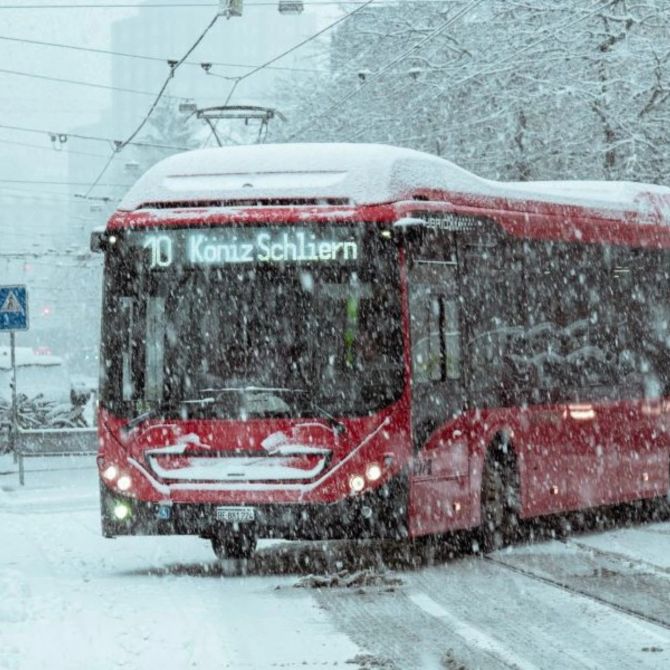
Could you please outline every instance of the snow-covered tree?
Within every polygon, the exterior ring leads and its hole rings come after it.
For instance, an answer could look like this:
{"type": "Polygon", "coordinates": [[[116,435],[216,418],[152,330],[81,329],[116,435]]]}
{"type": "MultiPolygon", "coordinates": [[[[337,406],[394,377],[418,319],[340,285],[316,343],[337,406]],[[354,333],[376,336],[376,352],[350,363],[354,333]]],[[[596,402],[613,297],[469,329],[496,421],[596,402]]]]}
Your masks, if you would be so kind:
{"type": "Polygon", "coordinates": [[[670,5],[662,0],[584,2],[579,0],[489,0],[476,6],[465,0],[446,0],[440,3],[411,3],[368,7],[341,24],[331,39],[331,71],[293,90],[291,124],[275,130],[275,139],[388,142],[437,153],[486,176],[503,179],[574,178],[627,179],[662,182],[670,169],[670,157],[664,149],[664,133],[670,118],[670,34],[667,30],[670,5]]]}

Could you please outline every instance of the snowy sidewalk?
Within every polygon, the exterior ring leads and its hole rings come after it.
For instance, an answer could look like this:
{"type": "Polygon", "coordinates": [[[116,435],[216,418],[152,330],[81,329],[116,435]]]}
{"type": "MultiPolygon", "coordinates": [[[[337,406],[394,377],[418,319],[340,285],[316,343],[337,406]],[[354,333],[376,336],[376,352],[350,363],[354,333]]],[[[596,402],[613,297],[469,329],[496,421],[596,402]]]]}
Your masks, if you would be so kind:
{"type": "Polygon", "coordinates": [[[11,455],[3,453],[0,457],[0,510],[17,512],[26,511],[54,511],[72,509],[96,509],[99,503],[98,478],[94,456],[79,456],[52,458],[34,458],[28,463],[25,474],[25,486],[19,484],[18,466],[11,455]]]}
{"type": "Polygon", "coordinates": [[[229,576],[214,558],[208,542],[196,537],[134,537],[111,540],[101,537],[98,504],[98,482],[94,459],[32,459],[24,487],[19,486],[17,469],[10,455],[0,457],[0,668],[4,670],[79,670],[83,668],[189,668],[266,669],[284,667],[317,668],[344,667],[358,670],[362,665],[347,663],[361,654],[361,649],[333,626],[311,592],[292,588],[294,576],[229,576]]]}

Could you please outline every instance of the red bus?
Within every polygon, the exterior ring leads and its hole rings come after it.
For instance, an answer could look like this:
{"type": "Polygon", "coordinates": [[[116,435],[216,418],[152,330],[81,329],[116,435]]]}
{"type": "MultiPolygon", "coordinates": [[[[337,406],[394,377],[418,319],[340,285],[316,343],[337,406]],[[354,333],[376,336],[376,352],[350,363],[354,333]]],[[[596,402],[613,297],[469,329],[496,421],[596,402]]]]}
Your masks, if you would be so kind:
{"type": "Polygon", "coordinates": [[[103,535],[194,534],[210,539],[217,556],[244,557],[252,554],[257,538],[410,538],[478,527],[486,550],[500,545],[521,519],[666,495],[670,486],[670,189],[658,186],[595,182],[503,183],[481,179],[438,157],[390,146],[307,144],[206,149],[174,156],[152,167],[131,190],[91,246],[105,252],[98,457],[103,535]]]}

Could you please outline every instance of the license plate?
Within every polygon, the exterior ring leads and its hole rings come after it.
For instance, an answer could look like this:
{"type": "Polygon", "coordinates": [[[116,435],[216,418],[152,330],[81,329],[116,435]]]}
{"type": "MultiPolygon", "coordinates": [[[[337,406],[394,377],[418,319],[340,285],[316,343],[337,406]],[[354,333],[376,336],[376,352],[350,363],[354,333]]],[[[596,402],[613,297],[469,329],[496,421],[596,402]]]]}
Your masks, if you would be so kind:
{"type": "Polygon", "coordinates": [[[216,519],[220,521],[238,523],[253,522],[255,518],[255,511],[253,507],[246,507],[233,506],[229,507],[216,507],[216,519]]]}

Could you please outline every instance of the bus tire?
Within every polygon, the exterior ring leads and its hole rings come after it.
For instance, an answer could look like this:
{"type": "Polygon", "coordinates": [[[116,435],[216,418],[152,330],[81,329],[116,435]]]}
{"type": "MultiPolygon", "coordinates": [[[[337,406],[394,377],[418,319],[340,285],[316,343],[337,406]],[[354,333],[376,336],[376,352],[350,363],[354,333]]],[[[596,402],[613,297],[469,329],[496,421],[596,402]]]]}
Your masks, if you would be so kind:
{"type": "Polygon", "coordinates": [[[516,465],[511,451],[508,446],[503,450],[502,445],[498,445],[487,453],[482,476],[481,502],[480,549],[484,554],[500,549],[513,540],[518,533],[519,524],[518,507],[518,487],[516,465]]]}
{"type": "Polygon", "coordinates": [[[238,530],[237,531],[230,528],[221,528],[214,533],[211,538],[211,542],[212,548],[218,559],[247,559],[252,557],[256,548],[256,537],[253,532],[238,530]]]}

